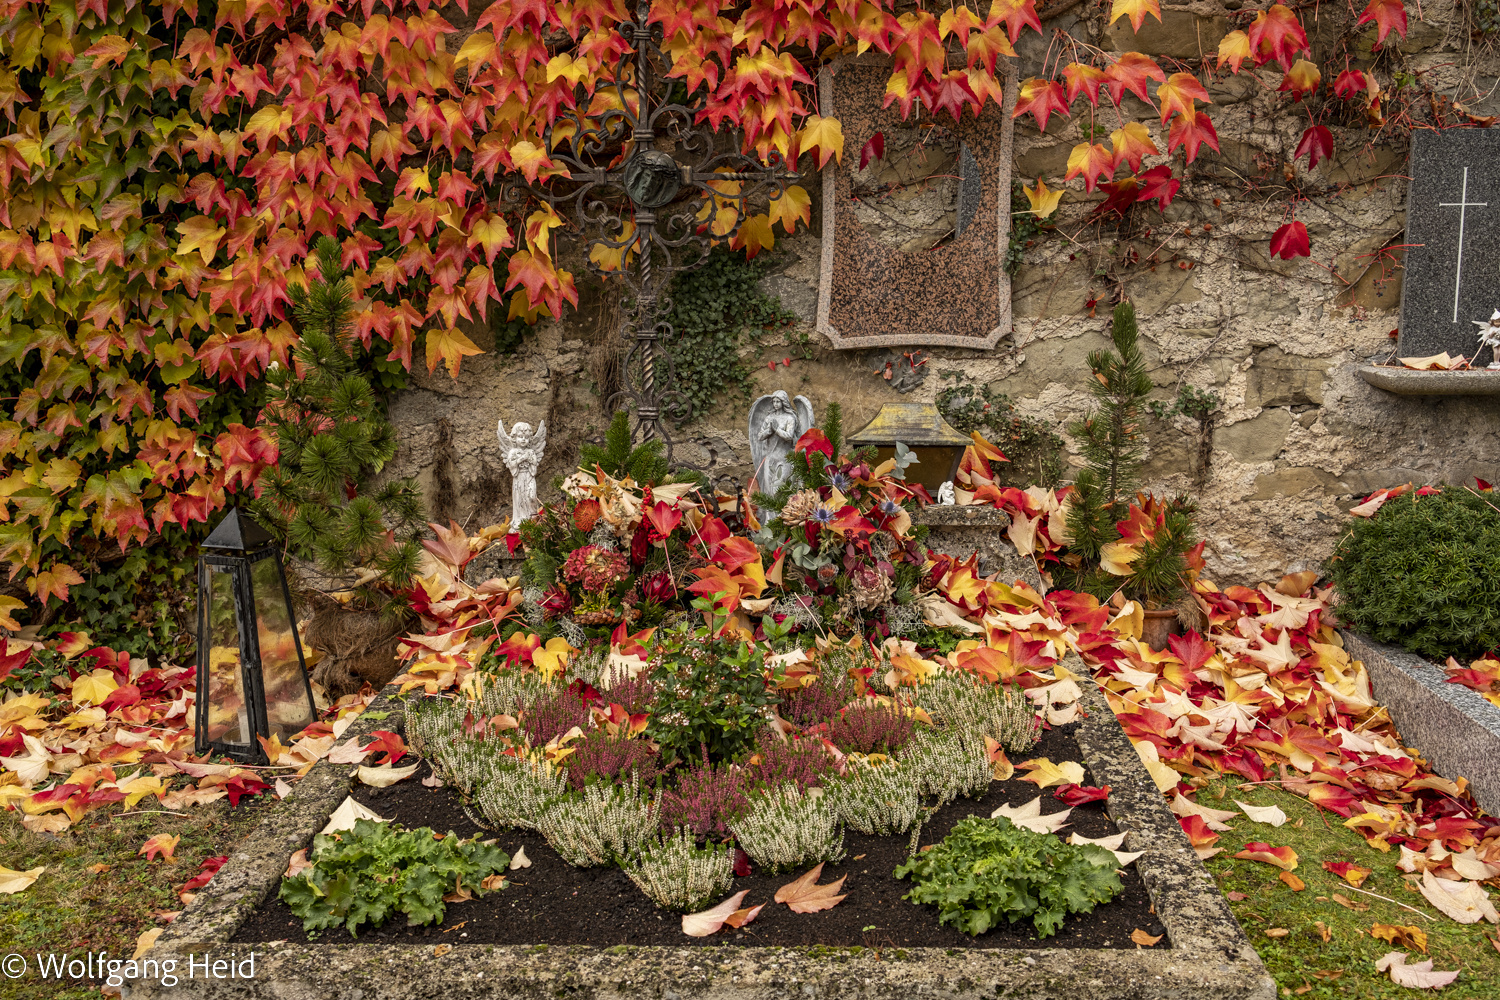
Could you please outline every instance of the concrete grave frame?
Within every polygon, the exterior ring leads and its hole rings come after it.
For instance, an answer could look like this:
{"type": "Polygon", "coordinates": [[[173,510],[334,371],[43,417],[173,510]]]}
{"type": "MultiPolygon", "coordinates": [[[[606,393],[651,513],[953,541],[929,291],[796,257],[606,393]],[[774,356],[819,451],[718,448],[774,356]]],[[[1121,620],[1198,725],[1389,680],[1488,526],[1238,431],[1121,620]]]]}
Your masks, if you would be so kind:
{"type": "MultiPolygon", "coordinates": [[[[165,931],[145,958],[177,960],[180,974],[192,954],[198,963],[255,950],[254,979],[189,980],[182,976],[173,988],[148,979],[127,983],[129,1000],[429,1000],[519,1000],[543,997],[778,1000],[791,996],[814,998],[981,998],[1096,1000],[1276,1000],[1275,986],[1097,688],[1086,682],[1081,708],[1088,713],[1076,737],[1097,782],[1111,785],[1108,812],[1127,837],[1125,849],[1146,851],[1136,862],[1172,945],[1134,950],[1034,948],[993,950],[910,948],[877,956],[857,948],[508,946],[458,944],[438,958],[432,945],[314,945],[229,943],[244,918],[275,895],[289,855],[308,844],[350,788],[354,767],[320,762],[235,850],[213,881],[165,931]]],[[[394,724],[391,718],[378,723],[355,722],[345,738],[394,724]]],[[[400,707],[382,695],[370,708],[398,712],[400,707]]],[[[1087,675],[1075,659],[1072,670],[1087,675]]]]}
{"type": "Polygon", "coordinates": [[[1469,782],[1469,790],[1482,808],[1492,814],[1500,813],[1500,709],[1469,688],[1448,682],[1445,672],[1419,656],[1395,646],[1375,641],[1352,631],[1341,631],[1349,657],[1363,662],[1370,677],[1373,693],[1379,704],[1387,708],[1403,743],[1420,752],[1440,775],[1453,780],[1462,776],[1469,782]]]}

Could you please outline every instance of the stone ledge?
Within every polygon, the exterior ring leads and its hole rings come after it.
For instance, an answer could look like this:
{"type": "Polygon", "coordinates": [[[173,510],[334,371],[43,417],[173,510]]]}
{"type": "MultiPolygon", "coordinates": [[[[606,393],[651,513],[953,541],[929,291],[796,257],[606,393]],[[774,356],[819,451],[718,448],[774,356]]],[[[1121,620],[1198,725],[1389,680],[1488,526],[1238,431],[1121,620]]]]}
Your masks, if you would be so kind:
{"type": "Polygon", "coordinates": [[[1463,685],[1448,683],[1444,672],[1421,657],[1393,645],[1378,642],[1350,631],[1342,631],[1347,652],[1366,665],[1377,701],[1388,710],[1403,742],[1426,757],[1438,773],[1450,779],[1464,776],[1475,799],[1489,814],[1500,814],[1500,709],[1463,685]]]}
{"type": "Polygon", "coordinates": [[[931,504],[920,509],[912,516],[915,524],[931,526],[986,527],[1007,528],[1010,524],[1009,514],[989,504],[960,506],[931,504]]]}
{"type": "MultiPolygon", "coordinates": [[[[856,948],[498,946],[458,944],[439,958],[428,945],[316,945],[228,943],[241,919],[275,893],[289,853],[307,844],[349,787],[352,768],[319,762],[298,789],[232,853],[220,875],[163,934],[147,958],[178,961],[176,986],[139,978],[128,985],[130,1000],[353,1000],[364,998],[515,1000],[558,997],[605,998],[644,996],[676,1000],[780,1000],[791,995],[814,998],[972,998],[1004,996],[1017,1000],[1179,1000],[1184,997],[1213,997],[1217,1000],[1276,1000],[1274,984],[1166,805],[1096,686],[1085,679],[1079,743],[1097,780],[1113,789],[1106,808],[1126,837],[1125,849],[1146,851],[1136,862],[1172,947],[1130,950],[1034,948],[951,951],[926,947],[874,953],[856,948]],[[225,958],[233,951],[241,961],[248,950],[256,951],[254,979],[188,980],[184,974],[189,956],[225,958]]],[[[1066,665],[1086,679],[1088,670],[1074,657],[1066,665]]]]}
{"type": "Polygon", "coordinates": [[[1440,371],[1423,371],[1385,366],[1361,365],[1356,368],[1356,374],[1370,385],[1398,395],[1500,395],[1500,370],[1440,371]]]}

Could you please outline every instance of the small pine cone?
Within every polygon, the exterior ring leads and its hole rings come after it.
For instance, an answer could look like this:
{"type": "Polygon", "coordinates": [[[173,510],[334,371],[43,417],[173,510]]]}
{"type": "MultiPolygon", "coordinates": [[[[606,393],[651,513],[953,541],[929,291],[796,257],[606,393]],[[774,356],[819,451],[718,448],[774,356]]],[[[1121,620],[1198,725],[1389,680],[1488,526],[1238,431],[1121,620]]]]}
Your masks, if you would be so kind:
{"type": "Polygon", "coordinates": [[[573,524],[579,531],[588,532],[592,530],[602,513],[602,507],[598,500],[591,498],[586,498],[578,503],[573,512],[573,524]]]}
{"type": "Polygon", "coordinates": [[[810,490],[803,490],[791,496],[781,512],[782,522],[789,527],[800,527],[804,525],[813,512],[819,505],[821,500],[816,491],[810,490]]]}

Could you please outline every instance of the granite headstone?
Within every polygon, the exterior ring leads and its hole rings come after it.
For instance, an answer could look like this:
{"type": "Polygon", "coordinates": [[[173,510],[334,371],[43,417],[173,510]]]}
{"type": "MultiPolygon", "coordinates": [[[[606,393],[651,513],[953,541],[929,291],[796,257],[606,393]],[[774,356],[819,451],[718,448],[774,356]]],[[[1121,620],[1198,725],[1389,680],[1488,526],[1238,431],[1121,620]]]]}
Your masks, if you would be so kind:
{"type": "Polygon", "coordinates": [[[823,170],[823,232],[817,328],[838,348],[926,345],[990,348],[1011,329],[1010,281],[1002,265],[1009,236],[1011,111],[1016,87],[1006,83],[1006,109],[988,100],[978,118],[969,107],[957,123],[946,112],[922,118],[949,137],[955,146],[958,184],[950,211],[952,236],[911,253],[884,240],[859,221],[860,202],[854,179],[860,151],[878,132],[886,138],[912,125],[886,97],[890,63],[844,60],[823,68],[819,78],[821,113],[841,120],[846,152],[841,165],[830,164],[823,170]]]}
{"type": "Polygon", "coordinates": [[[1405,242],[1412,245],[1406,254],[1397,355],[1404,357],[1429,356],[1443,352],[1468,357],[1477,369],[1495,361],[1492,347],[1482,346],[1478,335],[1500,304],[1500,130],[1466,129],[1413,132],[1405,242]]]}

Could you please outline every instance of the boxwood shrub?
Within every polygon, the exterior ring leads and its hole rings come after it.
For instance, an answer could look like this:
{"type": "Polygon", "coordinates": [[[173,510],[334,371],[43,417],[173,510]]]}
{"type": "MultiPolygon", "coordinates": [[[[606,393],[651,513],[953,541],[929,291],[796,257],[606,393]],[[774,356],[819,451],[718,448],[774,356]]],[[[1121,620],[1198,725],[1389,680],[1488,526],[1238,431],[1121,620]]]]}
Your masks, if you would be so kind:
{"type": "Polygon", "coordinates": [[[1442,486],[1439,492],[1420,495],[1414,490],[1386,502],[1373,517],[1355,519],[1324,567],[1341,597],[1335,612],[1340,621],[1379,641],[1393,643],[1434,659],[1475,657],[1500,646],[1500,505],[1500,500],[1465,488],[1442,486]]]}

